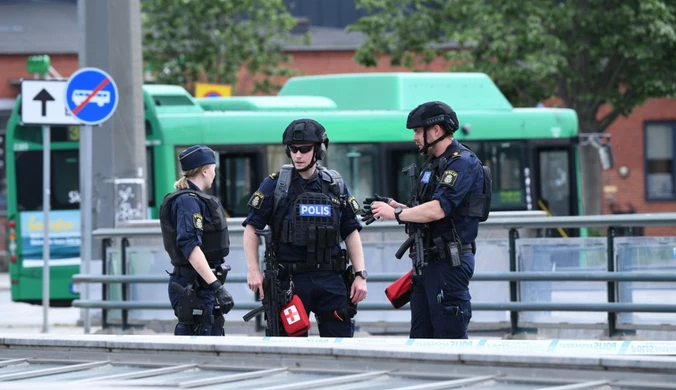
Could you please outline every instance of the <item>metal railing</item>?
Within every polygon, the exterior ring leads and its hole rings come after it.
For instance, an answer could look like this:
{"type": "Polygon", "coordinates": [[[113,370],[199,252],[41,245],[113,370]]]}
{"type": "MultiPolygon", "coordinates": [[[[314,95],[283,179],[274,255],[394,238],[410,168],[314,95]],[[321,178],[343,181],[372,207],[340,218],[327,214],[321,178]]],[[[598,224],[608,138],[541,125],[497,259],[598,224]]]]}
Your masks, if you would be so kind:
{"type": "MultiPolygon", "coordinates": [[[[492,218],[481,224],[481,228],[506,229],[509,245],[509,272],[482,272],[474,274],[471,281],[509,281],[510,302],[472,302],[472,311],[510,311],[510,334],[528,331],[519,327],[519,313],[527,311],[556,311],[607,312],[607,332],[609,336],[618,336],[617,313],[629,312],[676,313],[676,304],[635,303],[618,302],[617,282],[676,282],[676,272],[616,272],[614,240],[617,228],[643,226],[669,226],[676,223],[676,213],[660,213],[655,214],[635,214],[553,217],[492,218]],[[607,244],[607,272],[519,272],[517,258],[518,229],[531,228],[576,228],[581,227],[605,227],[607,244]],[[522,302],[519,298],[519,281],[596,281],[607,282],[607,303],[557,302],[522,302]]],[[[104,293],[103,300],[74,300],[73,306],[83,308],[99,308],[104,310],[104,326],[106,309],[122,309],[122,327],[128,327],[128,310],[139,309],[151,309],[172,310],[169,302],[128,301],[127,286],[136,283],[168,283],[168,275],[125,275],[125,257],[130,237],[160,235],[159,227],[136,227],[132,228],[101,229],[93,232],[94,237],[104,240],[103,253],[113,238],[120,238],[122,259],[122,275],[74,275],[73,283],[122,284],[122,301],[107,301],[104,293]]],[[[363,302],[359,304],[359,311],[380,310],[394,310],[391,305],[384,303],[363,302]]],[[[368,282],[392,282],[402,275],[392,273],[371,274],[368,282]]],[[[236,302],[236,309],[249,310],[259,306],[261,302],[236,302]]],[[[246,283],[246,274],[232,274],[228,276],[228,283],[246,283]]],[[[400,229],[395,223],[385,222],[378,224],[380,228],[389,226],[400,229]]],[[[242,232],[241,226],[234,224],[232,232],[242,232]]]]}

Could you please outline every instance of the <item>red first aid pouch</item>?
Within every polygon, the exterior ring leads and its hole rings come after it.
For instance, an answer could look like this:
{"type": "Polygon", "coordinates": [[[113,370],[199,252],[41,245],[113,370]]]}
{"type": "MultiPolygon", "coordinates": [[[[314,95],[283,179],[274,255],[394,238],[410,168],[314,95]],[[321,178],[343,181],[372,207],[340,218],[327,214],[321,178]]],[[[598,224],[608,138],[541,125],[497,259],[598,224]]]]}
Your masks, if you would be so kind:
{"type": "Polygon", "coordinates": [[[400,308],[410,301],[410,297],[412,286],[412,277],[413,271],[411,270],[403,276],[395,281],[385,289],[385,293],[392,306],[396,309],[400,308]]]}
{"type": "Polygon", "coordinates": [[[311,327],[311,324],[301,299],[295,294],[291,299],[288,304],[283,307],[280,312],[280,320],[285,331],[290,336],[299,336],[309,331],[311,327]]]}

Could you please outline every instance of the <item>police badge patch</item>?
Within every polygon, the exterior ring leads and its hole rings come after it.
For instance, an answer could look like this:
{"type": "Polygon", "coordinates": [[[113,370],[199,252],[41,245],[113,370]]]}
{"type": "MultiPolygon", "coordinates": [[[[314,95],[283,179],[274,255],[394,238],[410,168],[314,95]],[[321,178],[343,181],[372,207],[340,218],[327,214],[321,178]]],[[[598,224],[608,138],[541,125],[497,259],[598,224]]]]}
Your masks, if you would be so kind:
{"type": "Polygon", "coordinates": [[[429,184],[429,183],[431,176],[432,172],[430,171],[425,171],[421,180],[422,183],[429,184]]]}
{"type": "Polygon", "coordinates": [[[194,213],[193,216],[193,221],[195,228],[200,229],[198,230],[203,230],[203,220],[202,215],[198,213],[194,213]]]}
{"type": "Polygon", "coordinates": [[[448,170],[444,172],[440,181],[440,184],[449,186],[453,187],[458,177],[458,173],[453,170],[448,170]]]}
{"type": "Polygon", "coordinates": [[[252,195],[252,196],[248,204],[248,206],[249,206],[256,209],[260,209],[262,203],[264,198],[264,196],[261,192],[257,191],[252,195]]]}
{"type": "Polygon", "coordinates": [[[355,196],[350,196],[348,199],[348,203],[349,203],[353,212],[356,213],[360,210],[360,206],[358,201],[353,197],[355,196]]]}

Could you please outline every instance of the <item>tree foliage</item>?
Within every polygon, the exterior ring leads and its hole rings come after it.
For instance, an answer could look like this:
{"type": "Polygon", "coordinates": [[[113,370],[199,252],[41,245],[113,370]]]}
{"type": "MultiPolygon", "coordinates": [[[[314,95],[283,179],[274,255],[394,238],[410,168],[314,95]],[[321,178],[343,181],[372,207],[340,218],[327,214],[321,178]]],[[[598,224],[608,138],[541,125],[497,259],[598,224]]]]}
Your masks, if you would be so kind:
{"type": "MultiPolygon", "coordinates": [[[[358,7],[366,8],[369,14],[349,28],[366,34],[367,39],[357,52],[356,59],[361,65],[374,66],[382,55],[389,55],[393,65],[404,65],[416,70],[419,60],[426,64],[441,56],[449,60],[450,70],[486,72],[515,106],[532,106],[548,98],[559,97],[566,107],[576,110],[582,132],[592,133],[605,131],[618,116],[628,114],[648,99],[676,95],[676,2],[669,0],[533,0],[521,2],[510,0],[357,0],[358,7]]],[[[599,187],[600,179],[600,166],[594,152],[583,152],[583,184],[584,188],[599,187]]],[[[595,214],[600,212],[600,187],[596,203],[585,196],[586,212],[595,214]]]]}
{"type": "Polygon", "coordinates": [[[240,69],[244,66],[253,75],[257,75],[256,91],[270,92],[279,87],[273,81],[276,76],[291,76],[294,72],[281,64],[290,62],[290,56],[282,52],[283,46],[296,40],[290,33],[297,21],[287,10],[282,0],[145,0],[141,2],[143,14],[144,58],[152,67],[158,82],[183,85],[192,81],[198,81],[201,74],[209,82],[236,85],[240,69]]]}

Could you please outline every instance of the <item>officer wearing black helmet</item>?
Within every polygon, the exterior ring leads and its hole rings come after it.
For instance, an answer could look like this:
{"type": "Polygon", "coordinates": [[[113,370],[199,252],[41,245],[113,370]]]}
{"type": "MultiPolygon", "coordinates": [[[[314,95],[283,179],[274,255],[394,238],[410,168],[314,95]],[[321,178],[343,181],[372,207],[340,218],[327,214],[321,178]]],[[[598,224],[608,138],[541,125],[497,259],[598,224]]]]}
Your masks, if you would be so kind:
{"type": "Polygon", "coordinates": [[[194,145],[180,153],[179,158],[183,175],[174,185],[177,191],[167,194],[162,201],[160,208],[160,220],[164,246],[174,267],[169,280],[169,298],[178,320],[174,335],[193,335],[220,336],[224,335],[224,314],[228,313],[234,305],[232,297],[223,286],[229,266],[223,265],[225,256],[229,255],[229,238],[225,212],[218,198],[202,191],[211,188],[215,175],[216,160],[214,151],[203,145],[194,145]]]}
{"type": "Polygon", "coordinates": [[[367,291],[366,280],[367,276],[360,236],[361,224],[357,217],[360,207],[358,201],[352,196],[338,172],[327,169],[319,165],[317,161],[325,159],[329,141],[324,127],[313,119],[299,119],[291,122],[284,131],[282,139],[286,154],[293,161],[265,179],[249,201],[249,213],[244,222],[244,249],[247,261],[247,280],[249,288],[264,297],[263,278],[259,265],[256,230],[269,225],[272,231],[272,240],[282,272],[280,276],[285,286],[293,285],[293,293],[301,299],[307,313],[314,311],[321,337],[352,337],[354,330],[354,305],[366,298],[367,291]],[[343,279],[348,256],[356,275],[349,289],[343,279]],[[347,254],[339,245],[344,241],[347,248],[347,254]]]}
{"type": "MultiPolygon", "coordinates": [[[[474,153],[454,139],[453,134],[460,127],[456,114],[447,104],[437,101],[432,101],[420,105],[411,111],[407,120],[406,127],[414,130],[414,140],[421,154],[430,156],[421,168],[411,197],[419,200],[419,205],[411,207],[388,198],[366,198],[364,210],[371,210],[363,218],[368,225],[376,219],[396,220],[400,224],[415,224],[423,227],[424,262],[421,274],[414,274],[410,297],[411,313],[410,338],[468,338],[467,329],[472,315],[470,299],[469,283],[474,271],[476,246],[475,241],[480,220],[486,220],[490,203],[490,195],[485,195],[484,168],[474,153]]],[[[487,189],[490,194],[490,184],[487,189]]]]}

